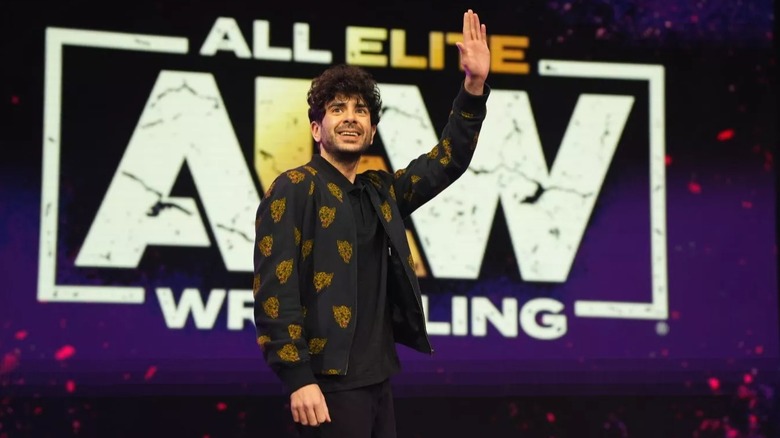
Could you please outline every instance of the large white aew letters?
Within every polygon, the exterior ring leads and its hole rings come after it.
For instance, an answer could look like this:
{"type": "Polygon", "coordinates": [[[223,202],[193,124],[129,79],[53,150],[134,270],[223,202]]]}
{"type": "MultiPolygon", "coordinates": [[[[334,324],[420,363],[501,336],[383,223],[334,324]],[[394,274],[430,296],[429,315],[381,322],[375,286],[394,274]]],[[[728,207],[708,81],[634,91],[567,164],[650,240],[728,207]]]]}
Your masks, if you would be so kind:
{"type": "MultiPolygon", "coordinates": [[[[500,196],[522,273],[526,280],[560,282],[565,280],[633,102],[630,96],[581,95],[551,171],[548,170],[526,92],[494,90],[479,147],[469,171],[458,182],[412,216],[434,277],[476,279],[500,196]]],[[[194,200],[169,196],[183,165],[190,169],[226,266],[231,271],[251,271],[252,229],[254,211],[259,199],[215,81],[210,74],[162,71],[76,261],[77,266],[136,268],[147,245],[209,246],[209,239],[194,200]]],[[[378,130],[394,168],[402,167],[438,140],[417,86],[381,84],[386,110],[378,130]]],[[[308,125],[299,124],[297,128],[308,133],[308,125]]],[[[287,80],[275,85],[295,86],[287,80]]]]}

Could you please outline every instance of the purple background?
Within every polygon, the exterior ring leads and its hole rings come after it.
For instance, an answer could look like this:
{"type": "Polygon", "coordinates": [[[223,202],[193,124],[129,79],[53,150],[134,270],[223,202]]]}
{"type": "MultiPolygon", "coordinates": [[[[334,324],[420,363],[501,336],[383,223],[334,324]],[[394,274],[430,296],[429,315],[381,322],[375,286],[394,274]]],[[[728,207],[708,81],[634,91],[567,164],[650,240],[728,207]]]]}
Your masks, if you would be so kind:
{"type": "MultiPolygon", "coordinates": [[[[538,58],[654,63],[666,66],[667,232],[670,310],[669,334],[658,336],[655,322],[575,318],[572,303],[578,299],[650,301],[646,91],[634,84],[572,82],[554,88],[551,78],[491,74],[493,88],[528,90],[549,164],[568,120],[577,93],[589,91],[628,92],[638,97],[566,284],[524,283],[514,261],[502,213],[498,212],[479,281],[422,280],[423,292],[431,297],[431,321],[448,320],[450,295],[513,296],[522,304],[534,297],[547,296],[565,303],[569,333],[555,341],[538,341],[523,334],[508,340],[490,330],[487,337],[432,337],[436,353],[432,358],[400,348],[405,371],[398,377],[399,391],[414,394],[460,391],[618,391],[641,387],[674,392],[707,390],[713,381],[737,380],[750,370],[775,377],[778,367],[778,334],[775,147],[777,110],[771,2],[711,5],[692,10],[663,1],[633,6],[633,2],[554,2],[505,10],[494,7],[479,12],[493,34],[529,35],[533,46],[528,52],[533,72],[538,58]]],[[[17,61],[3,85],[2,108],[4,157],[0,169],[0,279],[0,384],[15,391],[88,391],[176,391],[279,392],[278,383],[262,361],[250,325],[238,333],[226,330],[224,311],[213,330],[168,330],[151,287],[248,288],[252,275],[224,273],[216,249],[154,249],[147,252],[139,270],[121,273],[73,268],[72,263],[160,68],[214,72],[241,143],[248,156],[253,144],[253,78],[258,75],[310,78],[323,66],[199,57],[196,51],[217,16],[235,16],[249,36],[252,19],[267,19],[280,26],[279,45],[293,21],[310,22],[319,47],[332,49],[337,62],[345,25],[360,25],[429,30],[455,30],[461,7],[402,19],[403,2],[379,17],[315,19],[315,12],[245,9],[236,5],[154,13],[155,4],[139,4],[120,18],[96,7],[37,11],[15,4],[18,15],[29,18],[17,26],[20,43],[8,47],[9,58],[17,61]],[[75,284],[124,281],[148,287],[145,305],[41,303],[36,302],[40,201],[44,27],[55,26],[188,36],[193,54],[178,58],[70,48],[65,53],[58,282],[75,284]],[[118,78],[123,88],[106,94],[106,77],[118,78]],[[74,353],[65,359],[56,359],[69,345],[74,353]],[[116,98],[125,103],[119,108],[110,105],[116,98]]],[[[426,72],[379,69],[372,71],[379,81],[419,84],[435,126],[442,128],[453,89],[460,77],[459,71],[426,72]]],[[[185,173],[177,187],[179,194],[192,196],[192,182],[185,173]]]]}

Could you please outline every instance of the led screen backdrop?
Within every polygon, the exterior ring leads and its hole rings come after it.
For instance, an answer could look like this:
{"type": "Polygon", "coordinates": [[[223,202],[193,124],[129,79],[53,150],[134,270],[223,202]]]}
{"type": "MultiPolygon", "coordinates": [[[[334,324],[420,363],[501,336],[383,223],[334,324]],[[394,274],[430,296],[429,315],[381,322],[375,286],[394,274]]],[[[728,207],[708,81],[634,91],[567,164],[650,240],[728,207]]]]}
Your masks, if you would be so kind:
{"type": "MultiPolygon", "coordinates": [[[[477,393],[600,390],[645,386],[671,391],[691,391],[750,372],[767,374],[778,362],[778,326],[774,148],[776,111],[771,2],[689,6],[662,1],[642,7],[620,2],[548,2],[525,6],[474,5],[488,28],[492,56],[491,95],[478,149],[466,175],[406,221],[436,354],[429,357],[399,347],[405,372],[397,379],[400,393],[477,393]]],[[[251,294],[254,213],[262,193],[278,173],[307,161],[313,152],[304,99],[311,78],[333,63],[364,65],[379,81],[384,104],[378,137],[360,166],[394,171],[435,144],[461,80],[455,44],[465,3],[439,7],[399,3],[348,8],[349,14],[322,7],[304,8],[172,5],[159,2],[68,7],[52,2],[45,7],[11,2],[4,46],[2,200],[0,380],[17,391],[244,391],[276,394],[280,389],[255,346],[251,294]]]]}

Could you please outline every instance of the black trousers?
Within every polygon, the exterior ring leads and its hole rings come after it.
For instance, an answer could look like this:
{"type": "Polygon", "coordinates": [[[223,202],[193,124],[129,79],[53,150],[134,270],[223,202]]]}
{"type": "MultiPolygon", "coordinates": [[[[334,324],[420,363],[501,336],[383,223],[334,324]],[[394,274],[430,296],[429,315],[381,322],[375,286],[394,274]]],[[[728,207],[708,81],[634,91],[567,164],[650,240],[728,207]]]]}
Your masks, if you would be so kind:
{"type": "Polygon", "coordinates": [[[331,423],[324,423],[317,427],[303,426],[296,422],[301,438],[396,438],[396,429],[393,398],[390,382],[387,380],[380,383],[364,387],[342,391],[328,392],[324,394],[331,419],[331,423]]]}

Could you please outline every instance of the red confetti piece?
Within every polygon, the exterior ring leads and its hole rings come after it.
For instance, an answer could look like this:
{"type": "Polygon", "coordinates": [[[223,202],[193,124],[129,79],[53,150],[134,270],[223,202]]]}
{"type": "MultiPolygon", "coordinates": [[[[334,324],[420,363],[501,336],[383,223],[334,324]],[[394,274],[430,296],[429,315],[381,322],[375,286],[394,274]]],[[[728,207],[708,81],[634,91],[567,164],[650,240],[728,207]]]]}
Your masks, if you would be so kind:
{"type": "Polygon", "coordinates": [[[153,378],[157,371],[157,367],[155,366],[150,366],[147,370],[144,376],[144,379],[148,381],[149,380],[153,378]]]}
{"type": "Polygon", "coordinates": [[[56,360],[61,361],[68,359],[74,355],[76,350],[73,346],[69,345],[65,345],[56,352],[54,356],[56,360]]]}
{"type": "Polygon", "coordinates": [[[716,391],[720,389],[720,380],[714,377],[712,377],[708,379],[708,384],[711,390],[716,391]]]}
{"type": "Polygon", "coordinates": [[[42,414],[43,410],[44,409],[40,406],[36,406],[33,411],[35,415],[39,415],[42,414]]]}
{"type": "Polygon", "coordinates": [[[702,189],[700,184],[696,182],[689,182],[688,185],[688,190],[693,194],[697,194],[697,195],[701,193],[702,189]]]}
{"type": "Polygon", "coordinates": [[[5,354],[2,359],[2,362],[0,362],[0,375],[4,374],[9,373],[18,367],[19,363],[19,354],[18,349],[12,353],[10,352],[5,354]]]}
{"type": "Polygon", "coordinates": [[[681,315],[679,310],[673,310],[671,313],[671,319],[675,320],[679,320],[681,315]]]}
{"type": "Polygon", "coordinates": [[[225,411],[227,408],[227,404],[223,402],[218,402],[216,405],[216,409],[219,411],[225,411]]]}
{"type": "Polygon", "coordinates": [[[731,140],[734,136],[735,133],[733,129],[727,129],[718,133],[717,138],[718,141],[726,141],[731,140]]]}
{"type": "Polygon", "coordinates": [[[15,339],[19,340],[23,340],[27,338],[28,334],[29,333],[25,330],[20,330],[15,333],[15,339]]]}
{"type": "Polygon", "coordinates": [[[666,166],[670,166],[672,164],[673,160],[671,156],[670,155],[666,155],[665,158],[665,164],[666,166]]]}
{"type": "Polygon", "coordinates": [[[68,380],[65,385],[66,391],[69,393],[73,393],[75,390],[76,389],[76,385],[74,381],[72,380],[68,380]]]}
{"type": "Polygon", "coordinates": [[[14,105],[18,105],[20,103],[20,99],[19,97],[14,95],[14,96],[11,97],[11,103],[14,105]]]}
{"type": "Polygon", "coordinates": [[[749,201],[742,201],[741,206],[746,209],[750,209],[753,207],[753,203],[749,201]]]}
{"type": "Polygon", "coordinates": [[[754,350],[756,354],[761,355],[762,355],[764,351],[764,347],[761,345],[757,345],[754,350]]]}
{"type": "Polygon", "coordinates": [[[549,423],[554,423],[556,420],[554,413],[550,412],[549,411],[546,415],[546,418],[549,423]]]}
{"type": "Polygon", "coordinates": [[[750,374],[746,373],[743,377],[743,381],[745,384],[749,384],[753,382],[753,376],[750,374]]]}

